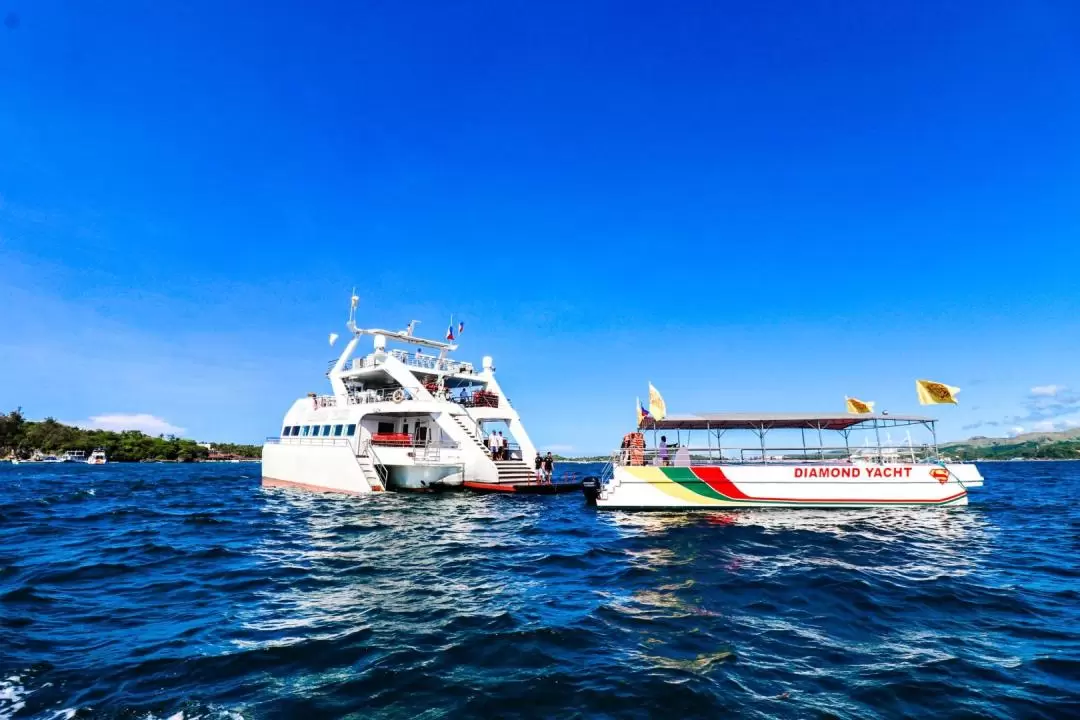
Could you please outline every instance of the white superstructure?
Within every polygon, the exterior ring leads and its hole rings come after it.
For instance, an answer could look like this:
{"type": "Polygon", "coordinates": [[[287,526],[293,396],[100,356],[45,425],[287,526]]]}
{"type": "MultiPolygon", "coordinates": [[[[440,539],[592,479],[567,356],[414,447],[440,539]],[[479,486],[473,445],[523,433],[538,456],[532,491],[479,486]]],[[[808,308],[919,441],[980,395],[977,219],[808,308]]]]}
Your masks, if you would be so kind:
{"type": "Polygon", "coordinates": [[[457,344],[414,337],[414,322],[404,331],[357,328],[354,319],[356,300],[355,295],[347,327],[352,337],[328,371],[331,394],[312,393],[295,401],[284,417],[280,436],[268,438],[262,452],[263,485],[288,485],[356,493],[376,492],[388,489],[427,490],[459,486],[466,480],[490,483],[519,482],[532,477],[532,461],[537,453],[520,419],[496,379],[492,358],[484,357],[480,368],[451,358],[457,344]],[[507,459],[493,460],[485,442],[490,432],[501,432],[507,441],[507,459]],[[357,354],[363,342],[371,342],[366,355],[357,354]]]}

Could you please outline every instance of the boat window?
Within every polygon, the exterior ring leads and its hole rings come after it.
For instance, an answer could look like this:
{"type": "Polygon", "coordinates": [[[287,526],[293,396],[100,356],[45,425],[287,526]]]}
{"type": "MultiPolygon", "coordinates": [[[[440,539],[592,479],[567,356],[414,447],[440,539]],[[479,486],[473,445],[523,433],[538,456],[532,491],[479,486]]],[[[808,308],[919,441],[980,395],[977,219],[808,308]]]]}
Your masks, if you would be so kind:
{"type": "Polygon", "coordinates": [[[297,437],[300,433],[300,426],[293,426],[292,429],[292,435],[297,437]]]}
{"type": "Polygon", "coordinates": [[[286,437],[290,435],[290,430],[292,429],[288,426],[285,426],[282,431],[281,435],[282,437],[286,437]]]}
{"type": "Polygon", "coordinates": [[[391,434],[395,433],[395,424],[391,422],[379,422],[377,432],[379,434],[391,434]]]}
{"type": "Polygon", "coordinates": [[[355,435],[356,429],[356,425],[354,424],[349,424],[347,428],[347,435],[351,437],[355,435]]]}
{"type": "Polygon", "coordinates": [[[310,427],[306,425],[302,427],[302,436],[308,436],[310,427]]]}
{"type": "Polygon", "coordinates": [[[323,428],[322,435],[325,436],[330,436],[331,434],[331,425],[324,425],[323,428]]]}
{"type": "Polygon", "coordinates": [[[343,425],[339,424],[334,426],[334,433],[333,433],[335,437],[340,436],[342,435],[343,427],[343,425]]]}

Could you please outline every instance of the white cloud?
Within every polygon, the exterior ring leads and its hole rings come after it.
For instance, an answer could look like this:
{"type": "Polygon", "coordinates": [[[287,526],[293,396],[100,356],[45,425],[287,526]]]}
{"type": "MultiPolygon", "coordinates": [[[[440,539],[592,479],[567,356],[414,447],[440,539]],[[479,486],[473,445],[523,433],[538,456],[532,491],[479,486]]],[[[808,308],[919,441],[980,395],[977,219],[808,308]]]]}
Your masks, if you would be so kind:
{"type": "Polygon", "coordinates": [[[1019,435],[1025,433],[1025,428],[1021,426],[1016,426],[1011,428],[1007,434],[1011,437],[1019,435]]]}
{"type": "Polygon", "coordinates": [[[1051,384],[1032,387],[1029,393],[1033,396],[1054,397],[1067,388],[1064,386],[1051,384]]]}
{"type": "Polygon", "coordinates": [[[185,428],[176,426],[163,419],[147,413],[137,413],[135,414],[112,414],[93,416],[88,420],[72,423],[80,427],[114,431],[137,430],[153,436],[162,435],[180,435],[185,432],[185,428]]]}
{"type": "Polygon", "coordinates": [[[1032,427],[1032,431],[1037,432],[1055,432],[1058,428],[1058,423],[1051,420],[1043,420],[1035,423],[1032,427]]]}

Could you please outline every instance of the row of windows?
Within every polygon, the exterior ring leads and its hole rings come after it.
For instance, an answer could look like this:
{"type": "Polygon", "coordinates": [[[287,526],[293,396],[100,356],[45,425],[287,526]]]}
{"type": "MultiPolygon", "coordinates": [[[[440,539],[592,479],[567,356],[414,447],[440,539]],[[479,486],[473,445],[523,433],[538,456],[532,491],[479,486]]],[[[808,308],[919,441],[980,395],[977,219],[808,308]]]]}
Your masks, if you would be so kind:
{"type": "Polygon", "coordinates": [[[310,436],[315,437],[320,436],[327,437],[331,436],[338,437],[345,435],[351,437],[355,435],[357,426],[356,424],[321,425],[287,426],[283,428],[282,437],[299,436],[310,436]]]}

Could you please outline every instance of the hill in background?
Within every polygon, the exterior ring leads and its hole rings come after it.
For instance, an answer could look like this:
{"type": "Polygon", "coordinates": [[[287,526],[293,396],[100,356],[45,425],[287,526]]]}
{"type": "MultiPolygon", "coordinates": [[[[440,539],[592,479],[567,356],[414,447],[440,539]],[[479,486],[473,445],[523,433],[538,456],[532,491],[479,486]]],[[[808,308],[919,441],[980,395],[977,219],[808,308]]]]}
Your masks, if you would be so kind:
{"type": "Polygon", "coordinates": [[[940,446],[943,451],[963,459],[1009,459],[1013,458],[1034,459],[1080,459],[1080,428],[1057,432],[1038,432],[1026,433],[1008,438],[995,438],[979,436],[963,441],[944,444],[940,446]]]}

